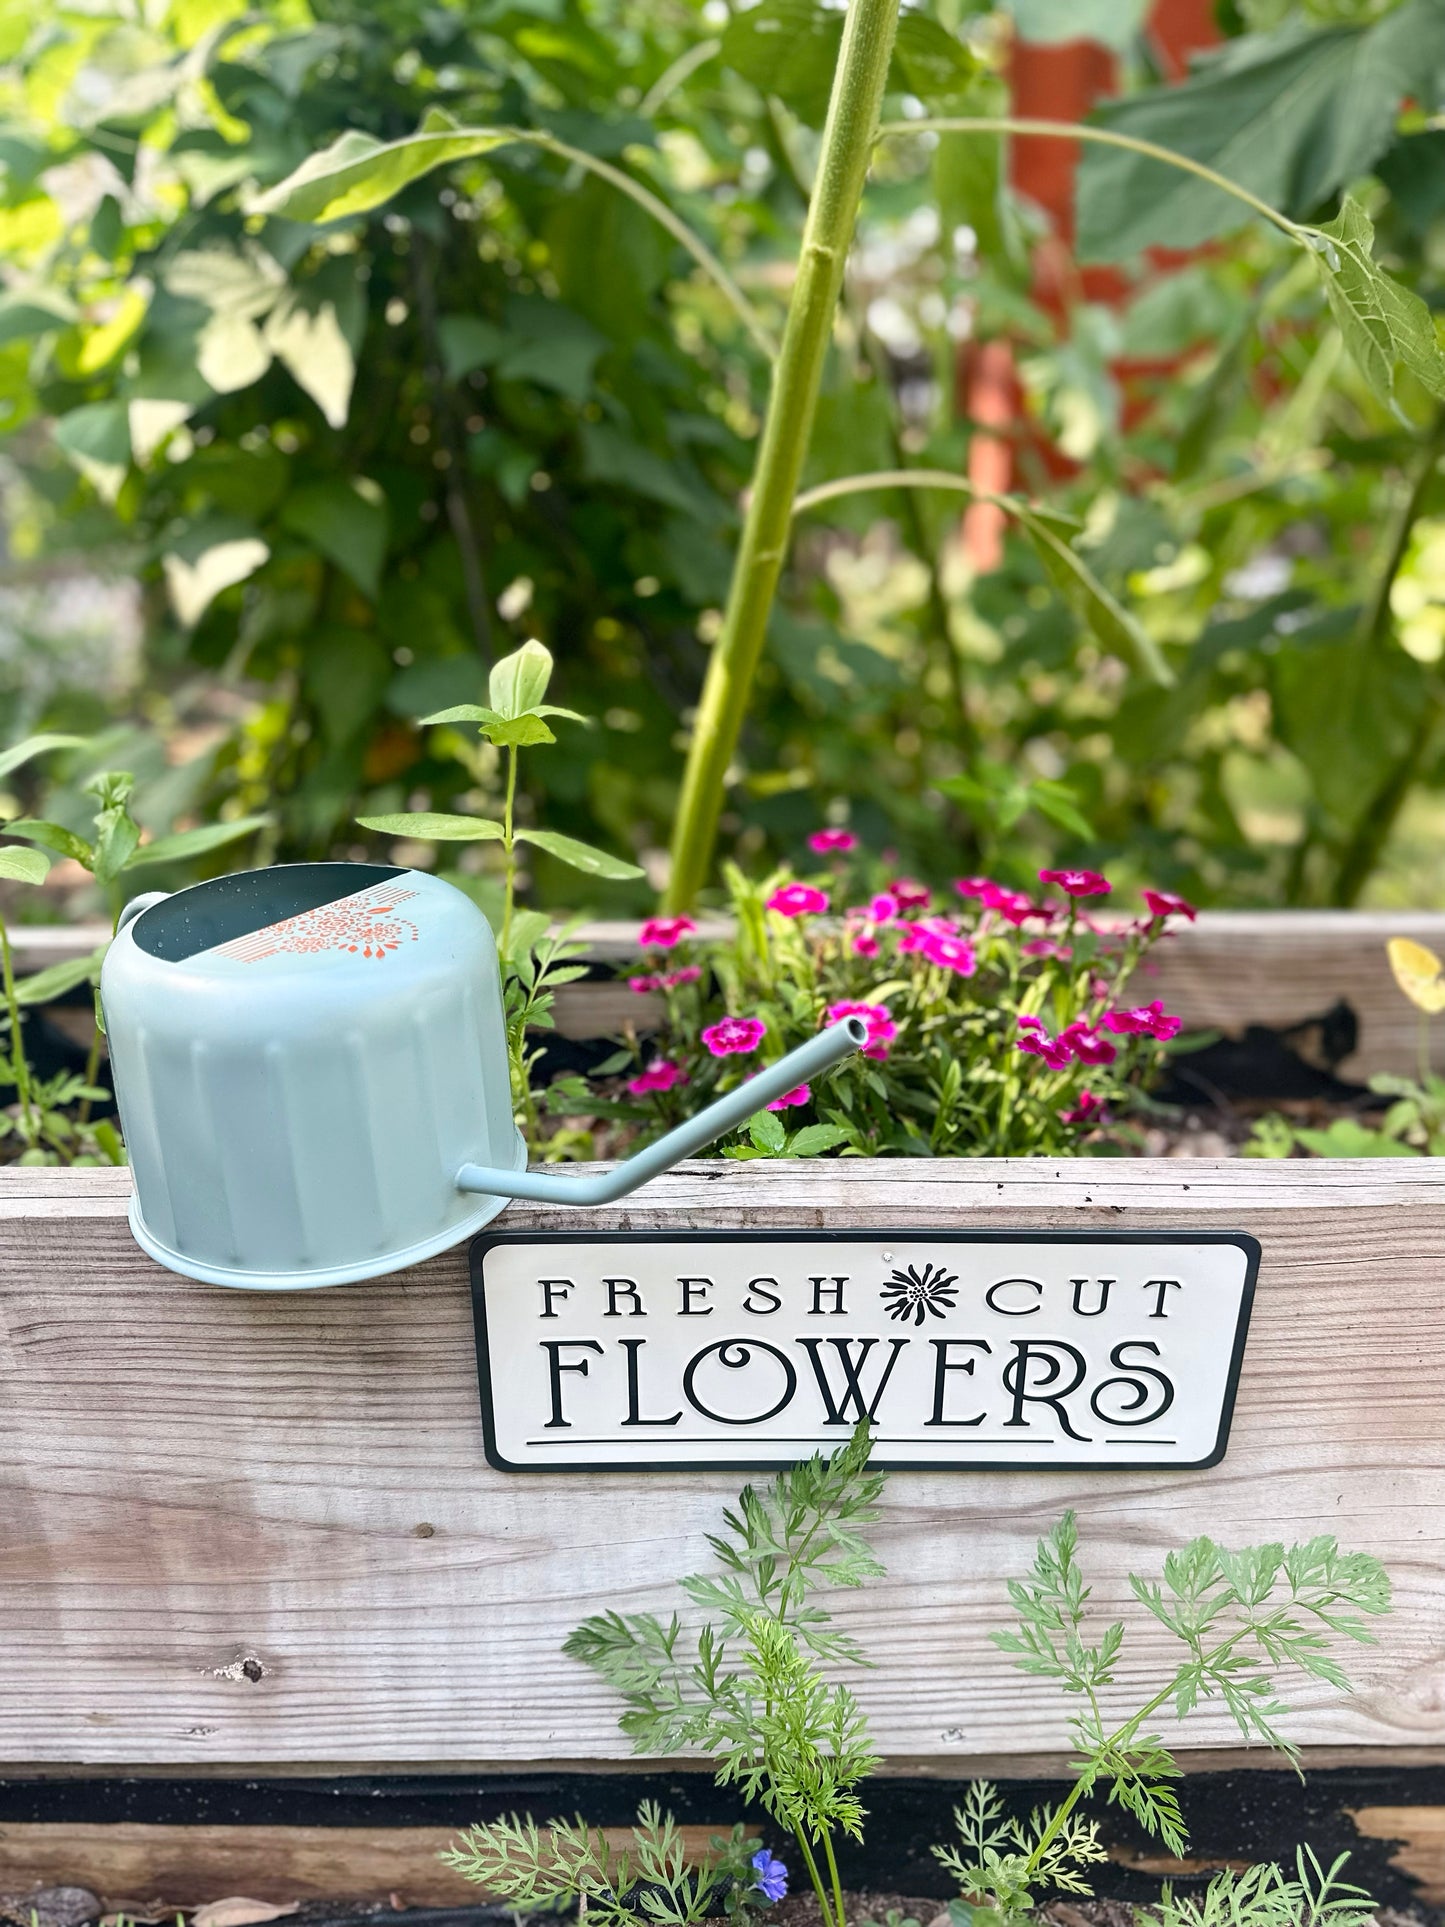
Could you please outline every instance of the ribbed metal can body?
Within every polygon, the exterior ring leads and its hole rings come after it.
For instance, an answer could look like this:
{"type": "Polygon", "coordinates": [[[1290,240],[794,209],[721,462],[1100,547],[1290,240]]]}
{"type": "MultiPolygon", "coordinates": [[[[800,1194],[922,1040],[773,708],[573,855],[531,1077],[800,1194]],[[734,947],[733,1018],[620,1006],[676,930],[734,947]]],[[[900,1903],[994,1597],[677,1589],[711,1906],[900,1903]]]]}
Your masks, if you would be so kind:
{"type": "Polygon", "coordinates": [[[135,1179],[132,1225],[143,1247],[175,1270],[216,1282],[278,1290],[337,1283],[397,1269],[459,1241],[497,1212],[501,1201],[467,1196],[455,1189],[456,1170],[473,1159],[517,1169],[526,1159],[512,1118],[500,980],[495,943],[484,915],[461,891],[425,873],[360,865],[288,865],[194,886],[145,910],[121,931],[104,962],[101,990],[117,1100],[135,1179]]]}

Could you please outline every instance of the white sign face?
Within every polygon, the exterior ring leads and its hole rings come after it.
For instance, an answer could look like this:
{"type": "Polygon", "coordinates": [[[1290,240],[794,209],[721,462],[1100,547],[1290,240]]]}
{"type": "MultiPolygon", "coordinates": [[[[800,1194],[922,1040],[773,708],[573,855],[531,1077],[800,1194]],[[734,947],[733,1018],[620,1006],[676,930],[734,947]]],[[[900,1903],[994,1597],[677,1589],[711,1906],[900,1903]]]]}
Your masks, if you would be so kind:
{"type": "Polygon", "coordinates": [[[942,1232],[898,1231],[831,1233],[767,1231],[687,1235],[482,1233],[472,1244],[473,1289],[487,1458],[499,1470],[662,1470],[680,1467],[772,1468],[839,1445],[866,1410],[874,1425],[877,1464],[934,1469],[1206,1467],[1223,1457],[1259,1258],[1256,1240],[1236,1233],[942,1232]]]}

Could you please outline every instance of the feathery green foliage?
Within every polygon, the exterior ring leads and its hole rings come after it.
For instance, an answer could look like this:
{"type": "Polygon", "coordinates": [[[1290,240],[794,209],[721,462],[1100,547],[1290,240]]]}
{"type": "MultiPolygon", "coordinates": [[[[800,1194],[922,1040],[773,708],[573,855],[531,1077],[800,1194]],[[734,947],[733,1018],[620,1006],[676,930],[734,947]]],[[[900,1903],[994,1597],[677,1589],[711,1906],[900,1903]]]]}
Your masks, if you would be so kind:
{"type": "Polygon", "coordinates": [[[601,1927],[638,1927],[638,1923],[656,1923],[658,1927],[690,1927],[724,1909],[731,1916],[740,1912],[753,1883],[747,1856],[757,1845],[738,1824],[726,1838],[713,1837],[707,1858],[690,1867],[676,1820],[652,1802],[643,1802],[628,1847],[616,1847],[602,1829],[588,1826],[579,1815],[574,1821],[554,1820],[540,1829],[533,1819],[512,1815],[465,1831],[457,1847],[443,1852],[442,1859],[462,1875],[521,1910],[554,1909],[582,1899],[587,1917],[601,1927]]]}
{"type": "MultiPolygon", "coordinates": [[[[1247,1742],[1262,1741],[1297,1762],[1296,1750],[1279,1726],[1288,1709],[1278,1698],[1277,1675],[1290,1668],[1347,1692],[1350,1682],[1331,1649],[1332,1637],[1371,1642],[1367,1619],[1390,1610],[1389,1578],[1372,1555],[1344,1552],[1327,1535],[1287,1548],[1278,1543],[1232,1552],[1201,1536],[1166,1558],[1162,1583],[1129,1576],[1134,1596],[1186,1649],[1166,1684],[1119,1724],[1106,1720],[1099,1695],[1115,1683],[1126,1630],[1120,1621],[1106,1626],[1091,1643],[1086,1623],[1089,1593],[1077,1561],[1077,1525],[1071,1511],[1039,1543],[1031,1574],[1008,1585],[1019,1626],[991,1636],[1025,1673],[1058,1680],[1064,1692],[1085,1702],[1069,1723],[1075,1748],[1074,1786],[1056,1807],[1036,1810],[1026,1823],[1008,1816],[990,1784],[977,1782],[955,1815],[959,1844],[935,1847],[935,1855],[959,1883],[966,1903],[990,1920],[1013,1923],[1027,1913],[1039,1891],[1091,1892],[1082,1868],[1105,1857],[1093,1823],[1076,1813],[1081,1802],[1100,1785],[1173,1855],[1184,1855],[1189,1841],[1175,1785],[1183,1774],[1171,1750],[1147,1725],[1167,1706],[1181,1719],[1210,1700],[1223,1704],[1247,1742]]],[[[1281,1927],[1286,1919],[1355,1927],[1372,1911],[1358,1890],[1339,1883],[1340,1860],[1325,1875],[1308,1849],[1301,1849],[1293,1882],[1272,1865],[1221,1875],[1199,1899],[1178,1903],[1167,1893],[1158,1913],[1160,1927],[1281,1927]]]]}
{"type": "Polygon", "coordinates": [[[564,1649],[599,1672],[627,1702],[620,1723],[640,1754],[703,1751],[716,1760],[718,1784],[735,1784],[796,1838],[827,1927],[845,1927],[834,1845],[836,1832],[860,1840],[864,1811],[855,1790],[874,1766],[865,1717],[847,1687],[822,1678],[821,1663],[867,1663],[852,1636],[836,1628],[814,1595],[829,1587],[857,1587],[883,1572],[864,1535],[874,1519],[884,1476],[867,1470],[871,1439],[865,1420],[841,1450],[826,1460],[821,1455],[779,1474],[763,1492],[749,1485],[725,1517],[726,1532],[708,1539],[724,1571],[683,1579],[683,1591],[708,1617],[693,1631],[675,1614],[666,1625],[651,1614],[594,1616],[573,1632],[564,1649]]]}

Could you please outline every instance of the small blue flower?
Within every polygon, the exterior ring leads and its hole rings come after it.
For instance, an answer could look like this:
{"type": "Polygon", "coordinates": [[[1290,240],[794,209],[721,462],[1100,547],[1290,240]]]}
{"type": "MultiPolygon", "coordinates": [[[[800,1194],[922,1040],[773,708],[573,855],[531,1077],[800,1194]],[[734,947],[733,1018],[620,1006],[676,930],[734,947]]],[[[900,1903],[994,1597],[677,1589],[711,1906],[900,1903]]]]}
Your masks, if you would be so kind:
{"type": "Polygon", "coordinates": [[[765,1848],[752,1855],[751,1863],[756,1872],[755,1888],[772,1904],[786,1897],[788,1890],[788,1871],[786,1865],[765,1848]]]}

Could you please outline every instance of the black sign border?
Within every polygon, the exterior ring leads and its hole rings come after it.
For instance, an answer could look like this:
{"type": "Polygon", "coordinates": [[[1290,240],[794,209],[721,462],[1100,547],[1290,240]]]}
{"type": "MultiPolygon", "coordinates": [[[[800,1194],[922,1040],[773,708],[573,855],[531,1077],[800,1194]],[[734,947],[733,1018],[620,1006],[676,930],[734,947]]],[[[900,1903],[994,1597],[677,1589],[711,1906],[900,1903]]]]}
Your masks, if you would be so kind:
{"type": "Polygon", "coordinates": [[[1227,1449],[1261,1258],[1259,1239],[1244,1231],[1081,1227],[1077,1229],[954,1229],[884,1226],[833,1230],[795,1228],[587,1230],[484,1230],[469,1243],[469,1260],[479,1393],[487,1464],[508,1474],[566,1477],[579,1473],[626,1477],[635,1473],[777,1471],[798,1464],[798,1457],[770,1460],[674,1459],[558,1465],[508,1462],[498,1451],[491,1391],[491,1356],[486,1325],[484,1265],[491,1249],[508,1246],[683,1243],[692,1240],[700,1244],[874,1242],[880,1239],[930,1240],[952,1244],[1231,1244],[1245,1253],[1246,1270],[1215,1445],[1209,1456],[1193,1461],[1078,1461],[1042,1466],[1037,1461],[961,1463],[953,1459],[885,1467],[891,1476],[913,1472],[1076,1474],[1081,1472],[1164,1473],[1208,1469],[1222,1462],[1227,1449]]]}

